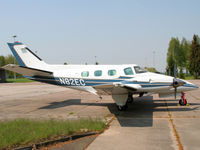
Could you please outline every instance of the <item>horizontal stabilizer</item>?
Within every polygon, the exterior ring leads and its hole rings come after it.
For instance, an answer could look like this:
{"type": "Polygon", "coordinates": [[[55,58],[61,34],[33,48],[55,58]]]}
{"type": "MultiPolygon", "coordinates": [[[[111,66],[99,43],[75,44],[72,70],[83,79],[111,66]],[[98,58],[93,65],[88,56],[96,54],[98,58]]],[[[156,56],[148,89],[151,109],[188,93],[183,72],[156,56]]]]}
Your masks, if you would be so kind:
{"type": "Polygon", "coordinates": [[[25,67],[24,66],[20,66],[12,64],[9,64],[1,68],[5,68],[3,69],[11,71],[27,76],[50,76],[54,73],[51,72],[37,69],[25,67]]]}

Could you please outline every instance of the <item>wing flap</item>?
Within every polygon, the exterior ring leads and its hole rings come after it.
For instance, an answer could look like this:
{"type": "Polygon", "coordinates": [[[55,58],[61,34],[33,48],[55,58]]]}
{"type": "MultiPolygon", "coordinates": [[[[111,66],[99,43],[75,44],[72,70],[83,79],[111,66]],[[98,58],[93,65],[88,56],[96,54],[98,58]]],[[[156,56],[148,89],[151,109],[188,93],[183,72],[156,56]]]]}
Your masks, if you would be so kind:
{"type": "Polygon", "coordinates": [[[133,91],[137,91],[137,90],[141,89],[141,85],[139,84],[124,84],[123,87],[133,91]]]}
{"type": "Polygon", "coordinates": [[[98,92],[101,96],[102,93],[102,95],[109,94],[107,95],[114,94],[126,94],[130,92],[135,92],[139,90],[140,88],[141,90],[141,85],[139,84],[124,84],[121,82],[116,82],[112,84],[99,85],[94,87],[98,92]]]}
{"type": "Polygon", "coordinates": [[[12,71],[26,76],[50,76],[54,73],[48,71],[42,70],[31,68],[20,66],[12,64],[9,64],[3,67],[2,68],[6,70],[12,71]]]}

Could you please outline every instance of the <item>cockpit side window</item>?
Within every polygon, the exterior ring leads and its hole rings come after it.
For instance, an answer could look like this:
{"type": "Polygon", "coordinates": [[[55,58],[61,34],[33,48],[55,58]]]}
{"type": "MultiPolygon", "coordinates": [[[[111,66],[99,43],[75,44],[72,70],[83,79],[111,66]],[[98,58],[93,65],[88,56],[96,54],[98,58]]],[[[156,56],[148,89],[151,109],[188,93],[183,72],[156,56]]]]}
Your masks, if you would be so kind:
{"type": "Polygon", "coordinates": [[[133,71],[131,67],[127,67],[129,68],[125,68],[124,71],[125,75],[133,75],[133,71]]]}
{"type": "Polygon", "coordinates": [[[147,72],[147,71],[138,66],[135,66],[134,68],[136,73],[139,74],[139,73],[143,73],[147,72]]]}

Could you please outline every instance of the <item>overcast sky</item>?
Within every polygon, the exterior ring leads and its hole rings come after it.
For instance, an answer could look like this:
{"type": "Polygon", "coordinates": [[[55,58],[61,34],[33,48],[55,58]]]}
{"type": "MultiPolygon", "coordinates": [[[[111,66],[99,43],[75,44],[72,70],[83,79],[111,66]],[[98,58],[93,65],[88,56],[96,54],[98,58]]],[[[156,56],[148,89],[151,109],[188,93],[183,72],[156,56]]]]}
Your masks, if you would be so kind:
{"type": "Polygon", "coordinates": [[[12,35],[18,35],[17,40],[27,45],[31,50],[36,51],[39,56],[48,63],[57,64],[66,62],[70,64],[83,64],[87,62],[89,64],[94,64],[95,60],[95,56],[97,56],[97,61],[101,64],[137,64],[143,66],[153,66],[153,51],[155,51],[155,67],[160,71],[164,71],[166,67],[166,56],[169,40],[173,37],[184,38],[191,40],[194,34],[200,35],[200,0],[164,0],[166,1],[157,0],[71,0],[0,0],[0,55],[7,55],[11,53],[6,44],[8,42],[13,42],[12,35]]]}

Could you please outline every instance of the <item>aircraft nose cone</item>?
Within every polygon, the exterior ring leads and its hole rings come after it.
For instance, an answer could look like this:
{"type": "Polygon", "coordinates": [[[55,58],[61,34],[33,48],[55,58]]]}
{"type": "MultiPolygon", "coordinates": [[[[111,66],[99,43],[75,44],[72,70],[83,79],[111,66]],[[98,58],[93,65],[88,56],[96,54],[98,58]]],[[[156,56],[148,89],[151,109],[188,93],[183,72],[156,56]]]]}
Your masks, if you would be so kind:
{"type": "Polygon", "coordinates": [[[194,88],[200,88],[194,84],[193,85],[194,88]]]}
{"type": "Polygon", "coordinates": [[[194,84],[187,81],[184,85],[185,86],[196,89],[199,88],[198,86],[194,84]]]}

